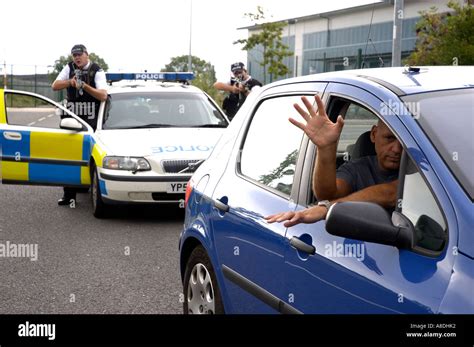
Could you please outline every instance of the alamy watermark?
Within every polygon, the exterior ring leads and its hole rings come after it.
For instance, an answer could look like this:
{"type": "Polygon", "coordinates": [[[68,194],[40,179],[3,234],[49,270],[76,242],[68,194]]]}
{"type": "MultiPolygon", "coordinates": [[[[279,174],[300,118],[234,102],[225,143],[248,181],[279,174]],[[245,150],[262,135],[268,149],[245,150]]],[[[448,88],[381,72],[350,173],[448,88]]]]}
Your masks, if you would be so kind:
{"type": "Polygon", "coordinates": [[[55,340],[55,324],[45,324],[31,323],[27,321],[23,324],[19,324],[18,329],[18,337],[46,337],[50,340],[55,340]]]}
{"type": "Polygon", "coordinates": [[[360,243],[347,244],[339,243],[334,241],[330,244],[325,244],[325,250],[324,255],[327,257],[331,257],[335,258],[340,257],[350,257],[355,258],[359,261],[363,261],[365,258],[365,245],[360,243]]]}
{"type": "MultiPolygon", "coordinates": [[[[93,102],[66,102],[65,104],[64,102],[64,107],[68,109],[69,111],[82,118],[93,119],[95,118],[96,112],[96,104],[93,102]]],[[[67,116],[66,112],[62,112],[64,116],[67,116]]]]}
{"type": "Polygon", "coordinates": [[[0,242],[0,258],[28,258],[32,261],[37,261],[38,257],[38,244],[21,244],[13,243],[9,241],[4,242],[0,242]]]}
{"type": "Polygon", "coordinates": [[[384,116],[388,116],[394,113],[399,115],[410,116],[416,119],[419,119],[421,115],[420,110],[420,102],[407,102],[397,101],[389,99],[388,103],[380,102],[380,113],[384,116]]]}

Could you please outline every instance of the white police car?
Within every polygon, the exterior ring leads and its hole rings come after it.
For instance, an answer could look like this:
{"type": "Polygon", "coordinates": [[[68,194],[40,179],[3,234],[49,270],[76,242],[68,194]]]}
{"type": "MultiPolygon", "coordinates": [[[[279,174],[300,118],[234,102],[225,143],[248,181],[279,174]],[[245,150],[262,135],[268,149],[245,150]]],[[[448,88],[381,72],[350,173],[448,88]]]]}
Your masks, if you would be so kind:
{"type": "Polygon", "coordinates": [[[0,89],[0,141],[2,160],[1,177],[4,184],[52,185],[78,187],[91,187],[93,212],[96,217],[103,217],[108,205],[119,203],[180,203],[184,198],[186,183],[199,165],[207,158],[228,122],[227,118],[211,98],[201,90],[182,82],[193,78],[192,73],[147,73],[143,74],[108,74],[107,79],[113,82],[109,90],[109,100],[101,103],[98,118],[98,125],[95,131],[87,124],[68,109],[40,95],[26,92],[0,89]],[[66,112],[69,117],[60,116],[66,112]]]}

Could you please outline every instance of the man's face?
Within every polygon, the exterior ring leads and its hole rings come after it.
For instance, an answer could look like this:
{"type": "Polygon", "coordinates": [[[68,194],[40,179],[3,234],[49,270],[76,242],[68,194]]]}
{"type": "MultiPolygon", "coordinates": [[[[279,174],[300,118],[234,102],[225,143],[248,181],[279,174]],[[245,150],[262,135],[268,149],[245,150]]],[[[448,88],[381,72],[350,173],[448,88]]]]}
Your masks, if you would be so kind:
{"type": "Polygon", "coordinates": [[[242,79],[243,71],[242,69],[238,70],[237,70],[233,72],[235,78],[240,79],[242,79]]]}
{"type": "Polygon", "coordinates": [[[88,62],[88,55],[85,51],[84,53],[81,53],[73,54],[73,60],[75,64],[76,65],[80,68],[83,68],[88,62]]]}
{"type": "Polygon", "coordinates": [[[372,128],[371,134],[371,138],[372,142],[374,142],[377,155],[378,162],[381,168],[385,170],[398,170],[400,165],[400,161],[402,152],[402,147],[400,143],[393,134],[390,130],[384,123],[379,121],[377,125],[372,128]]]}

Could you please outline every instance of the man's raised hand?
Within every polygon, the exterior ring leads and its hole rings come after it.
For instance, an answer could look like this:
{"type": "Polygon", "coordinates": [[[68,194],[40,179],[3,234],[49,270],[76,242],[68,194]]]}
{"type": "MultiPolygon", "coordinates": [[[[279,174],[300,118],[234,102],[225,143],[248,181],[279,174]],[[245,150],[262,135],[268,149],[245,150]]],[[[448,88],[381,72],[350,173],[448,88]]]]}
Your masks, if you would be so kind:
{"type": "Polygon", "coordinates": [[[317,109],[313,106],[309,100],[304,96],[301,98],[308,112],[305,111],[302,107],[295,103],[294,107],[307,123],[305,124],[300,122],[290,117],[289,121],[296,126],[303,130],[313,143],[320,149],[336,144],[341,134],[344,123],[342,116],[338,116],[336,123],[333,123],[328,117],[325,111],[325,107],[319,95],[315,95],[315,100],[317,105],[317,109]]]}

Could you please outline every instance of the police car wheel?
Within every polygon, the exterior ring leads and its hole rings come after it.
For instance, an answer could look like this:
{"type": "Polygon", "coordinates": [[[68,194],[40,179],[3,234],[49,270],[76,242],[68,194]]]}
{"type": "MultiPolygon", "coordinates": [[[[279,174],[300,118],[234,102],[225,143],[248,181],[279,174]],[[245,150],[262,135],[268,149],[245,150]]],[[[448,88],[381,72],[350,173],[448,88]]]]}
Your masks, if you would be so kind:
{"type": "Polygon", "coordinates": [[[183,286],[184,296],[183,308],[184,314],[225,314],[224,309],[214,270],[205,249],[201,246],[199,246],[194,249],[189,258],[186,267],[183,286]]]}
{"type": "Polygon", "coordinates": [[[92,175],[91,195],[93,211],[93,215],[97,218],[104,218],[106,214],[106,207],[101,197],[98,175],[96,168],[94,167],[92,175]]]}

